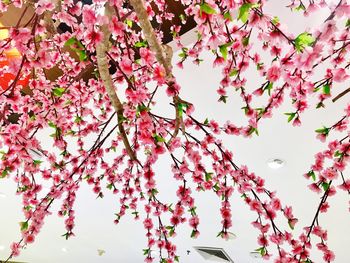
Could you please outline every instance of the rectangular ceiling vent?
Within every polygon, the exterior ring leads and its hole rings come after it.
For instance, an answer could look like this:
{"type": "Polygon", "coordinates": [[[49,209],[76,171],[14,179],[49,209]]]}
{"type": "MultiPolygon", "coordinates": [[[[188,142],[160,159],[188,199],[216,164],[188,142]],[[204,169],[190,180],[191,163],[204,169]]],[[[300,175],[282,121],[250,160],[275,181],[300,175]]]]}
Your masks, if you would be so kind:
{"type": "Polygon", "coordinates": [[[223,248],[209,247],[194,247],[194,248],[205,260],[215,262],[219,262],[234,263],[234,262],[228,255],[224,250],[223,248]]]}

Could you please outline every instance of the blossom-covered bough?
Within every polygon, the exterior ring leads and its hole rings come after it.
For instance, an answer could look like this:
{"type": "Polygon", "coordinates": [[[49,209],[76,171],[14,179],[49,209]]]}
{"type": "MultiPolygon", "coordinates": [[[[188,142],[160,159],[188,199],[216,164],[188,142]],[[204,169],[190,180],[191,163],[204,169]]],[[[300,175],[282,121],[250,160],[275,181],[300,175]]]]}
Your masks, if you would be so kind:
{"type": "Polygon", "coordinates": [[[328,198],[343,190],[350,194],[350,181],[344,171],[349,160],[349,128],[350,106],[329,126],[315,130],[319,139],[324,142],[331,132],[339,132],[339,139],[330,142],[324,151],[317,154],[315,162],[304,176],[311,181],[309,188],[321,196],[314,218],[301,234],[293,231],[297,221],[290,206],[282,205],[275,191],[267,189],[262,178],[234,162],[233,153],[220,141],[220,134],[251,136],[258,133],[258,123],[272,114],[287,98],[296,110],[286,114],[288,121],[301,126],[302,113],[310,107],[324,107],[326,100],[345,99],[349,91],[350,43],[350,3],[346,0],[331,4],[324,0],[293,0],[287,7],[306,15],[326,9],[329,15],[321,26],[296,36],[290,33],[273,14],[267,14],[264,9],[266,0],[180,0],[184,11],[180,16],[182,22],[193,18],[196,24],[197,39],[191,46],[183,46],[180,38],[181,24],[173,24],[170,33],[180,49],[178,68],[188,59],[200,65],[202,51],[210,50],[215,58],[213,66],[222,68],[222,79],[217,88],[219,101],[223,103],[236,93],[241,97],[248,122],[246,126],[236,126],[233,119],[221,124],[214,120],[198,120],[192,103],[181,96],[181,88],[172,73],[173,50],[163,41],[165,33],[160,25],[173,19],[175,14],[168,11],[169,0],[115,0],[111,1],[97,0],[87,5],[80,1],[66,0],[12,1],[0,2],[1,12],[6,12],[9,5],[24,6],[18,23],[8,28],[10,36],[0,41],[0,60],[6,60],[9,50],[16,48],[21,56],[0,70],[0,76],[10,72],[14,77],[0,93],[1,177],[14,179],[18,183],[17,193],[22,196],[24,218],[20,228],[23,238],[11,245],[12,252],[8,260],[18,255],[21,249],[34,241],[51,210],[52,203],[61,200],[62,204],[57,214],[65,218],[66,238],[73,236],[75,215],[74,206],[77,191],[82,183],[88,183],[99,198],[103,196],[104,187],[112,191],[120,202],[120,209],[116,216],[116,224],[129,210],[137,219],[141,217],[148,241],[144,250],[145,261],[175,262],[179,260],[172,240],[179,224],[189,223],[192,238],[199,236],[200,216],[196,211],[196,204],[192,195],[194,191],[213,191],[221,201],[220,213],[222,220],[218,236],[228,239],[228,230],[232,226],[230,200],[233,191],[238,191],[244,201],[257,216],[252,225],[260,231],[257,251],[266,259],[271,257],[277,262],[313,262],[309,251],[319,248],[325,262],[334,261],[335,255],[327,245],[327,232],[319,223],[320,213],[328,212],[328,198]],[[160,155],[168,155],[172,162],[172,178],[178,182],[177,199],[170,204],[159,199],[154,169],[160,155]],[[161,116],[152,109],[156,103],[157,93],[165,90],[175,111],[172,116],[161,116]],[[254,69],[260,82],[251,87],[247,82],[247,69],[254,69]],[[256,108],[254,98],[266,96],[266,106],[256,108]],[[47,149],[41,145],[48,138],[53,139],[53,146],[47,149]],[[23,86],[18,80],[30,75],[29,86],[23,86]],[[23,21],[24,15],[34,9],[30,21],[23,21]],[[285,219],[285,225],[277,225],[276,220],[279,216],[285,219]],[[340,83],[341,89],[336,95],[332,86],[340,83]],[[316,105],[310,105],[310,97],[318,97],[316,105]],[[159,250],[159,257],[154,258],[153,250],[159,250]],[[49,190],[43,188],[43,183],[52,185],[49,190]],[[261,50],[267,55],[262,59],[261,50]]]}

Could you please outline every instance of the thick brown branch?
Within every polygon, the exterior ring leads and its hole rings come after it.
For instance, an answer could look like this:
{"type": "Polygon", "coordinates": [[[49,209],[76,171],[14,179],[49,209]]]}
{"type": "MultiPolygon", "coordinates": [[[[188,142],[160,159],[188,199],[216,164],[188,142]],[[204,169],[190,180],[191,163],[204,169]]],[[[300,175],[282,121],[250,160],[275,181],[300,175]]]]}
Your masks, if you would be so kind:
{"type": "Polygon", "coordinates": [[[154,30],[149,20],[148,15],[148,14],[145,8],[145,4],[143,0],[130,0],[131,5],[132,5],[139,20],[140,25],[142,29],[142,31],[150,47],[150,48],[155,54],[157,61],[164,66],[166,73],[168,78],[172,77],[171,69],[171,65],[168,60],[167,60],[165,51],[163,47],[159,42],[156,35],[154,30]]]}
{"type": "MultiPolygon", "coordinates": [[[[107,25],[101,25],[101,31],[104,37],[103,41],[96,46],[96,54],[98,67],[100,76],[103,82],[107,92],[112,105],[117,113],[118,121],[118,128],[124,144],[126,150],[129,156],[133,160],[137,160],[136,156],[130,145],[129,141],[127,137],[126,132],[123,125],[124,120],[123,111],[123,106],[115,90],[113,82],[109,72],[109,65],[107,57],[107,53],[109,46],[109,41],[110,33],[108,29],[107,25]]],[[[110,5],[106,4],[106,12],[110,11],[109,10],[109,6],[110,5]]]]}
{"type": "MultiPolygon", "coordinates": [[[[134,9],[137,16],[144,35],[151,49],[155,54],[157,60],[164,68],[166,73],[167,79],[170,83],[173,77],[172,72],[171,60],[172,58],[172,51],[171,47],[166,45],[162,45],[158,40],[155,32],[148,17],[148,14],[145,8],[144,0],[129,0],[134,9]]],[[[181,114],[180,115],[178,111],[179,100],[180,100],[178,95],[175,95],[173,99],[176,114],[175,121],[175,128],[173,133],[172,138],[176,137],[179,131],[180,126],[183,122],[181,114]]]]}

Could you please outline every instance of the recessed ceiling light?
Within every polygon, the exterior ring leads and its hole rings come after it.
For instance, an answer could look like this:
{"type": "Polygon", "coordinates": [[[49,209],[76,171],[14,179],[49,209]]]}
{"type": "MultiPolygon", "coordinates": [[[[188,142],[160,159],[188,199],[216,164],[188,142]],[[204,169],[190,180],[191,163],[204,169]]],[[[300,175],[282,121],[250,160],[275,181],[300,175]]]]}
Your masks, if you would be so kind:
{"type": "Polygon", "coordinates": [[[0,198],[6,198],[7,197],[5,193],[1,192],[0,193],[0,198]]]}
{"type": "Polygon", "coordinates": [[[284,160],[277,158],[271,158],[273,159],[269,159],[267,162],[267,165],[272,169],[279,169],[283,167],[285,163],[284,160]]]}
{"type": "Polygon", "coordinates": [[[61,250],[62,252],[67,253],[68,252],[67,248],[63,247],[61,250]]]}
{"type": "Polygon", "coordinates": [[[5,246],[0,245],[0,251],[3,251],[5,248],[5,246]]]}

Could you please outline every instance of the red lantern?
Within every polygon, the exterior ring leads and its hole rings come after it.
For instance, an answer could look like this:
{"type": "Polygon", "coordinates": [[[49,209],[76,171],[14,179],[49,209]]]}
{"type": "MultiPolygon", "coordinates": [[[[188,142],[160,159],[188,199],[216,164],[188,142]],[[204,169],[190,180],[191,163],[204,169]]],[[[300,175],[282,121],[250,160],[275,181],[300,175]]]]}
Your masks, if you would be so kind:
{"type": "MultiPolygon", "coordinates": [[[[2,90],[4,90],[8,89],[11,84],[12,84],[16,77],[17,76],[11,73],[4,73],[0,78],[0,86],[2,90]]],[[[28,85],[30,77],[29,75],[25,76],[24,77],[22,73],[16,83],[16,85],[21,85],[24,87],[28,85]]],[[[0,61],[0,68],[2,68],[9,65],[10,60],[11,62],[11,57],[8,56],[7,59],[8,60],[0,61]]],[[[17,58],[18,58],[17,55],[16,57],[12,57],[12,59],[17,58]]]]}
{"type": "MultiPolygon", "coordinates": [[[[11,61],[12,60],[21,58],[21,55],[17,49],[14,48],[10,50],[5,52],[6,60],[4,60],[0,61],[0,69],[4,67],[9,65],[11,61]]],[[[12,83],[13,83],[17,76],[11,73],[5,73],[0,76],[0,86],[2,90],[7,90],[12,83]]],[[[29,75],[25,76],[21,74],[16,82],[16,86],[18,85],[22,85],[23,87],[27,86],[29,81],[30,77],[29,75]]],[[[0,39],[2,40],[8,38],[8,31],[7,29],[1,28],[0,31],[0,39]]],[[[2,25],[0,22],[0,28],[2,25]]]]}

